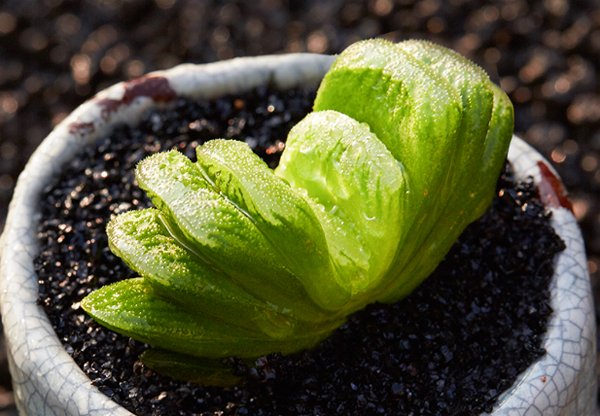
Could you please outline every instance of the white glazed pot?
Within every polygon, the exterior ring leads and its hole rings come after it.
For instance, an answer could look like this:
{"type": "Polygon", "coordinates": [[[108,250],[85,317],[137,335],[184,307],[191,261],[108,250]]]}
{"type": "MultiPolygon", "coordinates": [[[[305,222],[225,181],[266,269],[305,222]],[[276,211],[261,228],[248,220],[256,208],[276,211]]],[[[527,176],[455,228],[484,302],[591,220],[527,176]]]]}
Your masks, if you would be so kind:
{"type": "MultiPolygon", "coordinates": [[[[37,227],[40,216],[37,207],[42,190],[80,148],[109,133],[114,125],[123,122],[134,124],[147,107],[174,100],[178,95],[193,98],[211,98],[252,89],[270,82],[283,89],[301,85],[317,85],[333,61],[335,57],[309,54],[292,55],[236,59],[207,65],[182,65],[167,71],[153,73],[138,80],[118,84],[101,92],[78,108],[54,129],[35,152],[19,179],[0,242],[0,303],[16,402],[21,415],[132,415],[96,389],[63,348],[42,308],[35,303],[38,297],[38,280],[33,267],[33,261],[38,249],[36,241],[37,227]]],[[[532,176],[539,188],[542,201],[553,211],[552,224],[568,247],[555,259],[555,274],[551,282],[551,305],[554,310],[543,346],[548,353],[529,367],[508,391],[502,395],[492,415],[597,415],[597,385],[595,371],[596,353],[594,308],[582,237],[557,174],[537,152],[515,136],[508,154],[518,177],[532,176]]]]}

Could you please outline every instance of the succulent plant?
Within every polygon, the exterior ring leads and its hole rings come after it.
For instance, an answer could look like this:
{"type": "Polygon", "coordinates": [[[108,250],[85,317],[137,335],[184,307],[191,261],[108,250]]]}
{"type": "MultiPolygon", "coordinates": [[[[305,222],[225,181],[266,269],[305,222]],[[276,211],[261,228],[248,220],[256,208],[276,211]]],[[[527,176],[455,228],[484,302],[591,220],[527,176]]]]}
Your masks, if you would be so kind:
{"type": "Polygon", "coordinates": [[[250,360],[272,352],[286,354],[315,346],[347,320],[347,316],[373,302],[395,302],[406,296],[434,270],[467,225],[482,215],[492,201],[496,182],[507,153],[513,126],[513,108],[508,98],[479,67],[453,51],[421,40],[394,44],[380,39],[354,43],[337,58],[318,90],[314,111],[291,130],[279,166],[273,171],[241,141],[213,140],[198,148],[196,164],[176,151],[155,154],[139,163],[135,173],[139,184],[150,196],[156,208],[124,213],[112,219],[107,228],[110,248],[141,276],[100,288],[85,298],[81,305],[98,323],[154,346],[140,357],[148,366],[166,374],[207,384],[230,385],[238,380],[221,359],[232,356],[250,360]]]}

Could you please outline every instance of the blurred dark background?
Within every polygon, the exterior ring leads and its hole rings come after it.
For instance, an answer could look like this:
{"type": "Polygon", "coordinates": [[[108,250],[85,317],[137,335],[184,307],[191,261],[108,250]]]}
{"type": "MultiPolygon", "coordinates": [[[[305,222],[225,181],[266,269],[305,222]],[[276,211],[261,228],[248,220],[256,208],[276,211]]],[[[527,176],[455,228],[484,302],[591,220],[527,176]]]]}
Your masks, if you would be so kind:
{"type": "MultiPolygon", "coordinates": [[[[592,280],[597,288],[600,263],[600,1],[540,0],[535,1],[513,0],[480,1],[470,0],[373,0],[332,1],[263,0],[249,1],[162,0],[0,0],[0,233],[3,228],[9,201],[18,176],[32,152],[57,123],[81,103],[109,85],[156,70],[169,68],[183,62],[203,63],[243,56],[293,52],[338,53],[351,43],[365,38],[382,37],[396,41],[412,38],[428,39],[455,49],[481,65],[512,99],[516,109],[515,132],[542,152],[558,170],[571,194],[571,198],[586,241],[592,280]]],[[[5,355],[0,347],[0,416],[14,415],[5,355]]]]}

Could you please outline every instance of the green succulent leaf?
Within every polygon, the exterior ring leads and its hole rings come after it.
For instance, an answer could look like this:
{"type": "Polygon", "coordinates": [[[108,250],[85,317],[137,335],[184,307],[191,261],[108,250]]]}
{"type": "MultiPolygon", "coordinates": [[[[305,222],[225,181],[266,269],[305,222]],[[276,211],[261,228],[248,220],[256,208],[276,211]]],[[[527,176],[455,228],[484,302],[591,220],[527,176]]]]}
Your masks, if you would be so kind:
{"type": "Polygon", "coordinates": [[[291,130],[287,141],[286,150],[275,173],[288,181],[292,188],[305,197],[318,217],[327,237],[327,243],[337,271],[353,295],[377,285],[390,266],[403,235],[402,217],[406,214],[402,197],[407,191],[402,164],[395,159],[386,147],[370,130],[366,124],[362,124],[344,114],[332,111],[313,112],[291,130]]]}
{"type": "Polygon", "coordinates": [[[460,93],[463,110],[463,117],[458,134],[460,138],[455,147],[449,179],[442,189],[443,211],[449,214],[437,217],[433,230],[420,245],[417,255],[412,257],[401,273],[407,278],[398,278],[399,275],[392,274],[392,282],[386,289],[387,294],[382,297],[380,301],[389,302],[401,299],[412,291],[423,279],[431,273],[467,226],[482,215],[488,207],[493,197],[495,184],[506,156],[507,148],[513,131],[513,108],[507,96],[495,85],[489,79],[486,73],[479,67],[459,54],[455,52],[429,42],[417,41],[408,41],[397,44],[400,48],[423,62],[436,71],[460,93]],[[443,234],[434,230],[446,230],[443,234]]]}
{"type": "Polygon", "coordinates": [[[144,278],[134,278],[112,284],[90,294],[82,301],[82,307],[100,323],[108,328],[159,348],[187,355],[211,358],[220,358],[234,356],[245,358],[259,357],[275,350],[285,354],[313,347],[317,343],[330,334],[332,330],[341,324],[340,320],[321,325],[314,331],[309,331],[314,325],[306,324],[292,335],[283,339],[277,339],[258,331],[248,330],[206,315],[193,314],[174,300],[160,296],[144,278]]]}
{"type": "Polygon", "coordinates": [[[176,379],[193,382],[206,385],[225,387],[231,387],[240,383],[242,378],[233,374],[232,367],[218,359],[209,359],[181,354],[166,350],[151,348],[140,355],[140,359],[144,365],[159,373],[176,379]]]}
{"type": "Polygon", "coordinates": [[[202,319],[194,319],[192,315],[178,304],[157,294],[144,278],[137,278],[115,283],[104,287],[85,298],[82,305],[94,318],[105,326],[144,342],[149,343],[157,347],[181,353],[194,355],[199,351],[201,356],[216,358],[230,355],[236,344],[249,342],[246,346],[249,350],[253,349],[250,344],[261,335],[207,316],[202,316],[202,319]]]}
{"type": "Polygon", "coordinates": [[[102,325],[154,346],[142,356],[144,363],[162,373],[207,384],[231,385],[240,381],[220,359],[231,356],[250,359],[274,352],[285,354],[313,347],[346,321],[347,315],[375,301],[393,302],[407,295],[432,272],[464,229],[488,209],[512,134],[513,110],[510,101],[479,67],[456,53],[428,42],[410,40],[396,45],[380,39],[355,43],[340,55],[322,81],[313,112],[291,130],[278,168],[273,172],[242,142],[215,140],[198,147],[196,164],[176,151],[155,154],[141,162],[135,171],[138,182],[157,208],[123,214],[113,219],[107,229],[111,249],[141,276],[104,287],[85,298],[81,306],[102,325]]]}

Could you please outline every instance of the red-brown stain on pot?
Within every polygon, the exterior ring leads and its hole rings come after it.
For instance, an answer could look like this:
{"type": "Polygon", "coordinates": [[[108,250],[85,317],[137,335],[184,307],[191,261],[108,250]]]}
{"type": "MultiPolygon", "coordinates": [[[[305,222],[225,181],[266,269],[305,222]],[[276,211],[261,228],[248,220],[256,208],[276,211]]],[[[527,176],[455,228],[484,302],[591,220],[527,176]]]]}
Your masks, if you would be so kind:
{"type": "Polygon", "coordinates": [[[154,102],[168,102],[172,100],[176,97],[176,93],[171,87],[167,78],[161,77],[152,76],[148,77],[144,77],[126,82],[124,86],[125,90],[123,96],[120,100],[108,99],[99,100],[98,104],[102,109],[102,114],[104,118],[108,113],[117,111],[121,105],[129,105],[136,97],[147,97],[152,98],[154,102]]]}
{"type": "Polygon", "coordinates": [[[567,198],[567,193],[561,181],[544,162],[538,160],[537,164],[541,174],[542,179],[538,187],[539,196],[545,206],[556,208],[563,207],[573,212],[573,207],[571,201],[567,198]]]}
{"type": "Polygon", "coordinates": [[[95,127],[93,122],[83,122],[81,123],[75,122],[69,124],[69,133],[72,134],[79,134],[83,136],[87,134],[90,134],[94,132],[95,128],[95,127]]]}
{"type": "MultiPolygon", "coordinates": [[[[121,105],[129,105],[136,97],[149,97],[155,102],[169,102],[176,98],[176,93],[171,87],[167,78],[155,76],[148,76],[129,81],[124,83],[124,93],[122,98],[118,100],[106,98],[97,101],[97,105],[101,108],[101,116],[106,120],[111,112],[116,112],[121,105]]],[[[94,123],[90,122],[80,123],[74,122],[69,125],[69,133],[84,135],[92,133],[95,129],[94,123]]]]}

